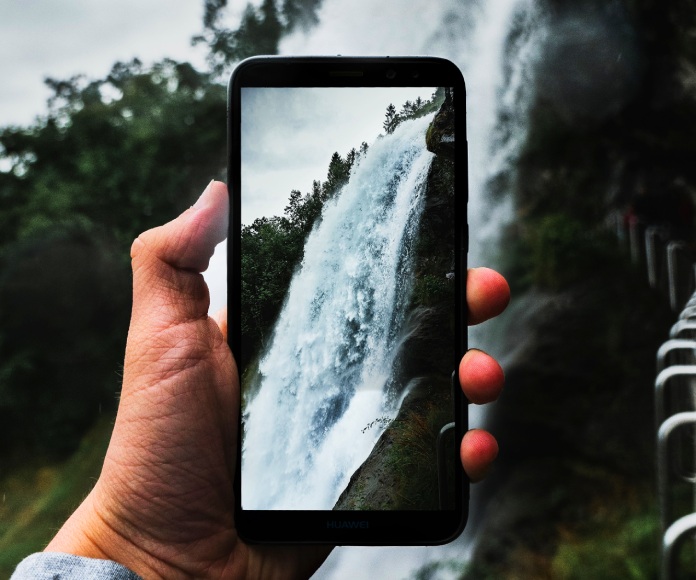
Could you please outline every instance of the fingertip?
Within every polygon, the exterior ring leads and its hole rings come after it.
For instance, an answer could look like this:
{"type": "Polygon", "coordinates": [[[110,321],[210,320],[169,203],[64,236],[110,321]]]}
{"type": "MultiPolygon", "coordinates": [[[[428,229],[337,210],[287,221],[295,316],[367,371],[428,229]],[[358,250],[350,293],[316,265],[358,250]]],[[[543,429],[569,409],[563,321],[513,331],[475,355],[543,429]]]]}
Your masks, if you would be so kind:
{"type": "Polygon", "coordinates": [[[505,278],[493,269],[482,267],[468,269],[466,291],[468,311],[468,324],[477,324],[494,317],[504,311],[510,300],[510,288],[505,278]]]}
{"type": "Polygon", "coordinates": [[[504,386],[505,378],[503,369],[496,360],[485,352],[475,349],[470,349],[463,357],[459,366],[459,376],[460,384],[465,395],[470,402],[476,404],[485,404],[497,400],[504,386]]]}
{"type": "Polygon", "coordinates": [[[226,238],[229,221],[229,196],[227,187],[224,182],[212,180],[208,185],[192,208],[196,214],[194,219],[205,225],[202,229],[206,232],[204,237],[206,245],[214,247],[226,238]]]}
{"type": "Polygon", "coordinates": [[[205,189],[196,203],[173,220],[161,226],[145,231],[136,238],[131,247],[133,278],[133,310],[146,318],[154,311],[159,312],[170,322],[207,317],[209,305],[209,292],[201,273],[207,269],[216,246],[226,238],[229,213],[229,203],[226,184],[212,180],[205,189]]]}
{"type": "Polygon", "coordinates": [[[226,238],[229,219],[229,200],[226,186],[223,182],[211,181],[196,203],[173,220],[165,224],[142,233],[131,245],[131,257],[135,259],[139,254],[147,253],[174,268],[199,272],[205,271],[216,246],[226,238]],[[147,252],[142,251],[147,247],[147,252]]]}
{"type": "Polygon", "coordinates": [[[227,341],[228,335],[227,309],[225,306],[213,315],[213,319],[216,323],[222,334],[225,341],[227,341]]]}
{"type": "Polygon", "coordinates": [[[491,434],[484,430],[478,429],[474,429],[467,432],[464,436],[461,445],[460,452],[462,465],[469,478],[472,483],[478,482],[485,478],[498,454],[499,450],[498,444],[495,438],[491,434]]]}
{"type": "Polygon", "coordinates": [[[138,254],[143,247],[144,247],[144,242],[140,239],[139,235],[133,242],[131,246],[130,253],[130,255],[131,259],[135,259],[138,254]]]}

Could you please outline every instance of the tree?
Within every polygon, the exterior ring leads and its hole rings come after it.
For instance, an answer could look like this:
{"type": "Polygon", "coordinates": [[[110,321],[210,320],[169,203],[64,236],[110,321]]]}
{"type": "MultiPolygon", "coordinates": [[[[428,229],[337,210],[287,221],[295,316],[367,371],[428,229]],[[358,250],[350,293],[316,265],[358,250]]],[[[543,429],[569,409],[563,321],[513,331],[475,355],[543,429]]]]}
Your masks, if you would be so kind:
{"type": "Polygon", "coordinates": [[[318,24],[319,20],[317,14],[318,9],[321,5],[322,0],[284,0],[282,9],[282,13],[285,23],[285,32],[288,33],[293,31],[298,28],[302,30],[307,31],[318,24]]]}
{"type": "Polygon", "coordinates": [[[262,54],[276,54],[282,37],[299,27],[306,30],[318,23],[317,12],[322,0],[284,0],[281,10],[275,0],[264,0],[259,8],[250,2],[246,4],[239,26],[233,30],[222,25],[222,18],[227,5],[227,0],[204,0],[204,33],[193,38],[194,44],[203,43],[209,46],[208,63],[214,73],[223,74],[235,63],[247,57],[262,54]]]}
{"type": "Polygon", "coordinates": [[[356,149],[352,148],[346,156],[346,161],[348,168],[349,172],[351,170],[354,164],[358,157],[358,153],[356,149]]]}
{"type": "Polygon", "coordinates": [[[324,184],[325,195],[329,197],[333,194],[348,181],[350,170],[350,164],[342,159],[338,152],[334,152],[331,158],[328,169],[326,182],[324,184]]]}
{"type": "Polygon", "coordinates": [[[394,105],[390,103],[387,108],[385,115],[385,120],[383,123],[383,127],[386,133],[389,134],[393,133],[400,121],[400,118],[398,114],[394,105]]]}
{"type": "Polygon", "coordinates": [[[20,449],[26,452],[69,453],[101,408],[107,410],[115,405],[129,313],[130,245],[138,233],[172,219],[195,200],[202,185],[225,166],[225,89],[187,63],[164,60],[148,68],[136,60],[115,65],[105,79],[90,80],[82,76],[45,81],[52,91],[47,115],[30,126],[0,128],[0,260],[0,438],[11,443],[3,450],[20,449]]]}

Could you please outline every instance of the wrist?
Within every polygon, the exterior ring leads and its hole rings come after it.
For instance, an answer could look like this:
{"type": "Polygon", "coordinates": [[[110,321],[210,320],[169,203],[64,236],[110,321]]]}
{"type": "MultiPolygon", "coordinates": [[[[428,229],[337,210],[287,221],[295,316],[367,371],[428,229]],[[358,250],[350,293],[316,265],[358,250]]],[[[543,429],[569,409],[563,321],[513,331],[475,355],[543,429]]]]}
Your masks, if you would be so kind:
{"type": "Polygon", "coordinates": [[[108,521],[108,517],[96,506],[95,490],[93,490],[69,518],[44,550],[48,552],[59,552],[89,558],[112,561],[122,565],[143,578],[175,578],[182,575],[182,571],[176,569],[149,553],[145,548],[146,544],[138,545],[108,521]]]}

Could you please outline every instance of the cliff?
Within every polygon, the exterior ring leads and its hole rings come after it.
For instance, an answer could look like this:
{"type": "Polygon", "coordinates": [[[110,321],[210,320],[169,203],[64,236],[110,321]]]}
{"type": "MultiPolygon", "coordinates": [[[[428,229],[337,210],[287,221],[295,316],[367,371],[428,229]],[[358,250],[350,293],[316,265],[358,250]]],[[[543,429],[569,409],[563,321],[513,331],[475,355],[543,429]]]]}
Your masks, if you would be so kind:
{"type": "MultiPolygon", "coordinates": [[[[441,427],[453,420],[451,376],[453,360],[452,351],[454,282],[452,276],[454,269],[454,226],[452,218],[454,210],[454,172],[453,95],[448,92],[426,135],[427,148],[435,154],[428,176],[424,207],[416,250],[414,288],[403,338],[393,368],[394,382],[405,387],[407,394],[396,417],[384,431],[367,460],[356,471],[334,507],[338,510],[359,509],[365,510],[438,509],[438,493],[436,439],[441,427]]],[[[450,488],[448,501],[452,501],[454,490],[450,488]]],[[[453,460],[449,466],[450,474],[455,468],[453,460]]],[[[449,456],[454,459],[454,452],[450,446],[449,456]]]]}

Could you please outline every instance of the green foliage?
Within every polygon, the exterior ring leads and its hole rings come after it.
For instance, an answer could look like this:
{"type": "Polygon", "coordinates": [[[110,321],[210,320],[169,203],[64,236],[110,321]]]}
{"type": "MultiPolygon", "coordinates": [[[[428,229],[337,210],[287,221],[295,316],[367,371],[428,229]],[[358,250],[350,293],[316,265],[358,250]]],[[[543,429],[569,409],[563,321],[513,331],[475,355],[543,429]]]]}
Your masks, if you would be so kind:
{"type": "Polygon", "coordinates": [[[15,453],[25,450],[62,454],[72,451],[86,428],[100,411],[114,408],[119,387],[116,371],[121,365],[127,329],[130,297],[128,268],[110,243],[97,231],[53,231],[48,235],[38,236],[5,247],[5,258],[0,278],[0,303],[11,306],[0,311],[0,437],[15,444],[15,453]]]}
{"type": "Polygon", "coordinates": [[[352,149],[344,161],[337,152],[334,152],[330,161],[327,175],[327,179],[323,186],[324,190],[324,197],[327,198],[334,193],[341,187],[347,183],[352,165],[356,158],[357,154],[355,149],[352,149]]]}
{"type": "Polygon", "coordinates": [[[73,456],[61,463],[45,463],[32,454],[25,458],[21,466],[11,469],[5,463],[0,474],[0,488],[2,492],[0,507],[0,577],[9,578],[18,563],[29,554],[43,550],[55,533],[90,491],[100,472],[113,427],[113,414],[105,414],[98,419],[94,427],[87,432],[73,456]]]}
{"type": "Polygon", "coordinates": [[[146,69],[138,60],[116,64],[105,79],[90,81],[80,76],[65,80],[46,80],[53,92],[47,116],[28,127],[0,128],[0,157],[4,171],[0,173],[0,332],[0,436],[11,443],[1,453],[39,452],[62,455],[74,449],[81,435],[100,410],[115,406],[130,308],[129,247],[140,232],[170,220],[191,204],[203,185],[224,166],[225,132],[225,90],[188,64],[165,60],[146,69]]]}
{"type": "MultiPolygon", "coordinates": [[[[242,258],[242,295],[244,299],[241,315],[242,343],[249,346],[242,354],[242,362],[245,366],[255,357],[270,338],[271,329],[279,313],[293,274],[303,257],[305,240],[320,217],[323,206],[348,180],[352,166],[361,154],[353,148],[344,159],[336,152],[332,155],[325,182],[314,180],[311,192],[303,196],[300,191],[292,190],[283,216],[257,218],[251,225],[243,227],[241,236],[242,258]]],[[[360,152],[368,150],[364,142],[360,152]]]]}
{"type": "MultiPolygon", "coordinates": [[[[657,554],[659,543],[659,523],[656,513],[644,512],[631,515],[620,513],[621,520],[602,530],[582,537],[571,537],[561,542],[553,559],[552,566],[554,577],[560,580],[578,580],[589,578],[599,580],[621,578],[636,580],[648,580],[656,577],[657,571],[657,554]]],[[[623,512],[623,508],[614,508],[614,511],[623,512]]]]}
{"type": "Polygon", "coordinates": [[[391,102],[387,108],[385,114],[385,119],[383,123],[383,128],[387,134],[391,134],[399,124],[399,118],[397,114],[395,106],[391,102]]]}
{"type": "Polygon", "coordinates": [[[456,572],[460,571],[465,568],[465,563],[462,561],[454,559],[448,559],[446,560],[437,560],[429,562],[418,569],[412,577],[415,580],[437,580],[444,577],[455,577],[456,572]]]}
{"type": "Polygon", "coordinates": [[[439,305],[450,309],[454,296],[455,282],[454,277],[454,252],[453,241],[455,236],[453,215],[454,209],[454,164],[443,156],[436,154],[430,168],[427,185],[427,210],[422,214],[417,243],[415,247],[415,274],[412,300],[414,306],[430,307],[439,305]]]}
{"type": "Polygon", "coordinates": [[[446,301],[451,302],[454,290],[454,280],[448,280],[444,275],[438,276],[430,274],[425,274],[416,277],[413,294],[413,299],[415,304],[425,306],[434,306],[446,301]]]}
{"type": "MultiPolygon", "coordinates": [[[[404,404],[408,407],[406,411],[402,409],[389,428],[393,442],[386,452],[385,465],[390,473],[397,474],[394,497],[396,504],[389,509],[439,509],[439,493],[437,467],[437,437],[441,428],[452,420],[452,406],[448,382],[438,383],[436,379],[428,378],[433,382],[432,386],[424,387],[425,391],[420,399],[404,404]]],[[[445,448],[446,457],[454,458],[454,448],[453,437],[447,437],[445,448]]],[[[447,464],[447,481],[453,481],[454,461],[447,464]]]]}
{"type": "Polygon", "coordinates": [[[205,32],[193,38],[194,43],[205,43],[209,49],[208,62],[213,72],[221,74],[231,68],[233,64],[245,58],[257,55],[271,55],[277,53],[280,40],[285,35],[299,28],[306,30],[318,23],[316,14],[322,0],[284,0],[281,4],[275,0],[264,0],[258,8],[252,3],[247,3],[239,25],[236,29],[227,28],[221,23],[228,0],[205,0],[204,24],[205,32]]]}
{"type": "Polygon", "coordinates": [[[403,104],[400,112],[397,112],[396,108],[391,102],[387,107],[383,124],[383,128],[386,134],[391,134],[403,121],[418,118],[437,110],[444,99],[444,91],[441,89],[437,89],[430,100],[423,101],[421,97],[419,97],[413,101],[408,100],[403,104]]]}
{"type": "Polygon", "coordinates": [[[130,63],[117,63],[105,80],[88,82],[79,77],[64,81],[48,81],[55,92],[48,117],[29,128],[8,127],[0,130],[3,157],[12,163],[12,171],[0,175],[0,244],[22,238],[56,225],[99,223],[123,243],[128,243],[134,236],[187,206],[192,200],[192,187],[199,188],[201,176],[217,173],[224,164],[225,123],[224,88],[210,83],[207,76],[197,72],[189,65],[166,60],[147,71],[135,60],[130,63]]]}
{"type": "Polygon", "coordinates": [[[528,240],[530,251],[530,269],[534,283],[543,288],[558,290],[576,282],[582,282],[588,271],[603,269],[614,254],[612,247],[602,235],[587,228],[584,224],[563,213],[545,215],[530,228],[528,240]]]}
{"type": "Polygon", "coordinates": [[[288,286],[295,267],[302,256],[302,239],[286,218],[258,218],[249,226],[243,228],[241,238],[242,262],[242,294],[244,298],[241,315],[241,330],[244,344],[253,346],[243,352],[242,360],[244,365],[255,356],[256,352],[268,339],[271,325],[279,313],[288,286]]]}

